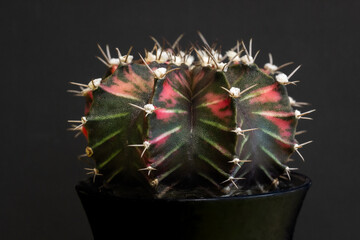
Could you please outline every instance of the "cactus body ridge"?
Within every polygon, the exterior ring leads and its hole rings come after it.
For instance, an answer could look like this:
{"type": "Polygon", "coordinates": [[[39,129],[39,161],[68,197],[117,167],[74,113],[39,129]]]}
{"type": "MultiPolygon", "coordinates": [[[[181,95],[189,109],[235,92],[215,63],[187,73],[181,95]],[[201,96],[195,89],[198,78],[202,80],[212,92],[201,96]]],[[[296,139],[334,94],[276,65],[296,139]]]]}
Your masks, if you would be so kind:
{"type": "Polygon", "coordinates": [[[163,48],[156,42],[152,51],[147,51],[139,60],[133,61],[130,51],[123,57],[117,48],[118,58],[111,58],[108,46],[106,53],[99,47],[104,58],[97,57],[109,68],[104,77],[91,80],[88,85],[72,83],[80,86],[80,91],[71,91],[86,98],[85,115],[78,126],[74,125],[71,130],[82,131],[89,142],[85,154],[95,160],[94,177],[99,176],[105,186],[133,196],[174,197],[188,198],[195,197],[223,196],[268,191],[277,187],[279,177],[285,176],[290,178],[290,170],[297,170],[287,165],[291,154],[306,144],[300,144],[295,140],[296,128],[299,119],[310,119],[306,115],[313,111],[302,113],[292,108],[306,105],[306,103],[297,103],[287,95],[286,85],[295,83],[288,80],[298,70],[300,66],[287,76],[277,71],[290,63],[278,67],[274,65],[270,54],[270,62],[261,69],[255,63],[258,52],[252,57],[252,40],[248,50],[243,42],[222,56],[219,50],[210,47],[201,34],[205,47],[192,49],[197,56],[197,62],[189,50],[185,52],[178,49],[177,43],[167,49],[163,48]]]}

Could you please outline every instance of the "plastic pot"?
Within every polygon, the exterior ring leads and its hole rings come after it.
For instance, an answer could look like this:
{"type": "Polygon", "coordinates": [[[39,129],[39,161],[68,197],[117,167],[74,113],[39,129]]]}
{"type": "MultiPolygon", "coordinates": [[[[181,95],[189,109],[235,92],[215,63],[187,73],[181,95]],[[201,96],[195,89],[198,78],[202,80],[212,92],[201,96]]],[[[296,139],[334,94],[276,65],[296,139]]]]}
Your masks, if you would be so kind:
{"type": "Polygon", "coordinates": [[[90,183],[80,182],[76,187],[77,191],[88,218],[94,239],[122,239],[193,240],[285,240],[292,239],[297,217],[308,189],[312,183],[309,178],[301,174],[292,174],[291,187],[281,190],[268,193],[245,196],[212,198],[206,199],[126,199],[102,193],[90,183]]]}

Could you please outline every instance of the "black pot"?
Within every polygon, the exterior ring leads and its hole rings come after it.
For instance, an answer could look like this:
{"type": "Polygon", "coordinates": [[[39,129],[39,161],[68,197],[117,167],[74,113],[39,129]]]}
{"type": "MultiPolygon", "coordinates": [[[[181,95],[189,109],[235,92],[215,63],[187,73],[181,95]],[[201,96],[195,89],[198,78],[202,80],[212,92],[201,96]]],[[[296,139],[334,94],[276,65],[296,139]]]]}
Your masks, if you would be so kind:
{"type": "Polygon", "coordinates": [[[247,196],[201,199],[178,199],[174,200],[158,199],[125,199],[101,193],[89,183],[81,182],[75,187],[85,210],[95,239],[122,239],[193,240],[278,240],[292,239],[295,223],[307,191],[311,184],[310,179],[300,174],[292,174],[291,186],[287,189],[268,193],[247,196]]]}

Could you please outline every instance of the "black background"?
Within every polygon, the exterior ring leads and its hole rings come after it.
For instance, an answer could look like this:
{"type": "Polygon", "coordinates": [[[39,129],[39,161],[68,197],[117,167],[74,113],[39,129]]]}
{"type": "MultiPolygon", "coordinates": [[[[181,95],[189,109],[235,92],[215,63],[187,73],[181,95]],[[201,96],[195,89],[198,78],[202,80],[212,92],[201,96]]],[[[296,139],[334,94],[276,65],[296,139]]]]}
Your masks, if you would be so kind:
{"type": "MultiPolygon", "coordinates": [[[[302,110],[318,109],[312,116],[314,121],[301,121],[299,129],[307,129],[307,133],[299,138],[300,142],[315,140],[312,144],[301,150],[307,161],[303,163],[297,156],[295,166],[312,178],[313,184],[301,211],[295,232],[294,240],[328,239],[356,239],[360,222],[359,172],[360,168],[359,149],[359,84],[360,78],[359,43],[360,1],[189,1],[86,1],[10,1],[0,3],[1,35],[0,55],[1,61],[0,98],[1,102],[0,229],[1,239],[92,239],[86,217],[74,189],[76,182],[85,177],[85,164],[77,161],[77,155],[82,154],[86,144],[83,138],[74,139],[72,133],[66,131],[68,119],[79,119],[83,112],[83,99],[72,96],[65,91],[71,88],[69,81],[87,83],[90,79],[102,76],[106,67],[93,57],[100,54],[95,43],[108,44],[113,48],[118,47],[124,53],[132,44],[135,48],[134,55],[154,45],[148,36],[152,35],[160,40],[164,37],[173,42],[179,34],[186,33],[181,45],[200,40],[195,31],[200,30],[210,42],[218,40],[225,50],[234,46],[237,40],[254,38],[254,49],[262,49],[257,63],[262,66],[267,60],[267,53],[272,52],[276,64],[292,61],[303,65],[293,79],[302,81],[296,86],[289,86],[289,94],[297,100],[311,102],[311,106],[302,110]]],[[[283,69],[289,74],[296,65],[283,69]]],[[[161,225],[155,230],[161,232],[161,225]]]]}

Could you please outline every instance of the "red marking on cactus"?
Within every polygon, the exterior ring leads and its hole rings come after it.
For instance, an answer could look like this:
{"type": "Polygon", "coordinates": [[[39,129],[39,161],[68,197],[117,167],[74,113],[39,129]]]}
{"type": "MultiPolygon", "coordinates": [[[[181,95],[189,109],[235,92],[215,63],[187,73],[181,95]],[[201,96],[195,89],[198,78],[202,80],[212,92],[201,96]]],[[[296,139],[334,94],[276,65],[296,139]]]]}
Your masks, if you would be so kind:
{"type": "Polygon", "coordinates": [[[275,140],[276,144],[280,146],[282,148],[292,148],[293,145],[289,143],[285,143],[285,142],[279,140],[275,140]]]}
{"type": "Polygon", "coordinates": [[[258,103],[277,102],[280,100],[281,100],[281,96],[279,92],[276,89],[278,85],[278,84],[275,83],[275,84],[261,88],[251,92],[251,94],[259,95],[258,96],[253,98],[250,100],[250,104],[258,103]]]}
{"type": "Polygon", "coordinates": [[[155,144],[155,148],[157,148],[166,143],[170,136],[171,136],[171,132],[170,134],[165,133],[161,135],[154,139],[150,141],[151,144],[155,144]]]}
{"type": "Polygon", "coordinates": [[[93,92],[92,91],[88,91],[87,93],[87,97],[89,97],[92,101],[93,99],[93,92]]]}
{"type": "Polygon", "coordinates": [[[174,91],[174,90],[169,83],[170,82],[166,79],[164,82],[162,91],[159,97],[159,101],[165,103],[165,106],[166,108],[170,108],[176,106],[177,103],[176,98],[180,96],[177,92],[174,91]]]}
{"type": "Polygon", "coordinates": [[[81,130],[86,139],[88,139],[88,132],[85,127],[83,127],[83,125],[81,130]]]}
{"type": "MultiPolygon", "coordinates": [[[[164,133],[163,133],[155,138],[149,140],[151,144],[156,144],[155,148],[159,147],[159,146],[164,144],[173,133],[179,132],[179,131],[181,128],[181,126],[178,126],[164,133]]],[[[150,138],[152,138],[151,136],[150,138]]]]}
{"type": "Polygon", "coordinates": [[[172,117],[177,113],[173,112],[172,112],[166,109],[159,108],[154,111],[155,115],[156,113],[156,118],[159,120],[161,120],[165,122],[166,122],[170,121],[172,117]]]}
{"type": "Polygon", "coordinates": [[[153,81],[146,81],[134,72],[131,65],[127,65],[129,66],[122,69],[125,77],[127,81],[123,81],[120,79],[115,75],[112,76],[112,80],[113,84],[111,86],[107,86],[102,84],[99,86],[106,91],[114,95],[122,97],[131,98],[136,98],[136,93],[143,92],[148,92],[147,88],[152,88],[153,86],[153,81]]]}
{"type": "Polygon", "coordinates": [[[152,144],[155,144],[155,148],[157,148],[162,145],[165,144],[168,139],[169,139],[170,135],[164,135],[166,136],[161,135],[160,136],[149,142],[152,144]]]}
{"type": "Polygon", "coordinates": [[[110,69],[111,74],[113,74],[118,67],[118,65],[113,65],[110,69]]]}
{"type": "Polygon", "coordinates": [[[203,96],[201,101],[200,102],[210,103],[211,102],[217,102],[214,104],[212,104],[205,106],[210,109],[213,114],[220,119],[224,120],[225,122],[229,122],[230,118],[227,117],[231,117],[233,113],[230,107],[231,101],[231,100],[227,95],[223,94],[217,94],[210,92],[208,92],[203,96]]]}
{"type": "Polygon", "coordinates": [[[267,116],[265,116],[266,119],[270,121],[275,125],[278,127],[280,136],[286,138],[290,138],[292,134],[291,121],[292,123],[292,121],[280,119],[275,117],[267,116]]]}

